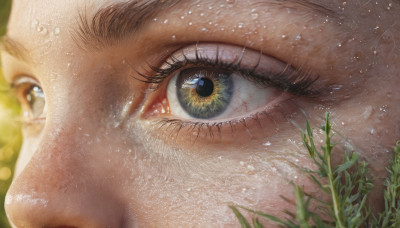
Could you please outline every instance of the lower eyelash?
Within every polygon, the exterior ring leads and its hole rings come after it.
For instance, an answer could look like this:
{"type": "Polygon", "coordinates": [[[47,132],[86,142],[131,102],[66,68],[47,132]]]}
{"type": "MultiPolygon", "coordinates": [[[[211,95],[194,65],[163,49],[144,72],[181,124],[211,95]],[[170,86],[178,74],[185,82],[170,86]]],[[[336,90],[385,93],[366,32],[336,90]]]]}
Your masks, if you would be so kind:
{"type": "Polygon", "coordinates": [[[194,143],[201,137],[209,140],[216,141],[220,140],[225,137],[235,138],[237,128],[241,128],[241,132],[246,131],[247,137],[252,138],[256,136],[252,132],[253,128],[249,126],[253,120],[253,124],[257,125],[257,128],[262,130],[265,128],[278,128],[277,126],[281,124],[279,118],[283,118],[287,123],[291,123],[293,126],[292,119],[293,113],[300,113],[300,115],[304,115],[304,109],[291,99],[290,99],[283,102],[272,107],[270,107],[246,117],[220,122],[199,122],[176,119],[172,119],[164,118],[155,122],[159,129],[163,129],[169,132],[169,137],[176,139],[183,135],[182,137],[190,137],[194,143]],[[266,119],[275,126],[262,126],[266,119]],[[226,131],[227,127],[231,133],[229,137],[221,131],[226,131]]]}

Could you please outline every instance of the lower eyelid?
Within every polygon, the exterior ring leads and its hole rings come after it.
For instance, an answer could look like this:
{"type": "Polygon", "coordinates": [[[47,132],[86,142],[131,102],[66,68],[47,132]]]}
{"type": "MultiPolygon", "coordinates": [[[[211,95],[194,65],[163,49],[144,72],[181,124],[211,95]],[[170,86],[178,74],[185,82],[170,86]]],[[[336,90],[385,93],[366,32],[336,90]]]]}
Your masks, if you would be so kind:
{"type": "Polygon", "coordinates": [[[295,128],[294,122],[299,123],[305,122],[305,118],[303,110],[294,100],[287,96],[286,98],[282,98],[274,104],[244,117],[219,122],[191,121],[187,121],[178,119],[164,118],[153,118],[146,120],[155,127],[156,136],[164,139],[167,143],[171,142],[175,144],[180,143],[190,146],[197,143],[204,143],[212,141],[214,143],[227,145],[231,146],[236,145],[243,145],[249,142],[249,140],[265,140],[272,136],[287,130],[292,132],[295,128]]]}

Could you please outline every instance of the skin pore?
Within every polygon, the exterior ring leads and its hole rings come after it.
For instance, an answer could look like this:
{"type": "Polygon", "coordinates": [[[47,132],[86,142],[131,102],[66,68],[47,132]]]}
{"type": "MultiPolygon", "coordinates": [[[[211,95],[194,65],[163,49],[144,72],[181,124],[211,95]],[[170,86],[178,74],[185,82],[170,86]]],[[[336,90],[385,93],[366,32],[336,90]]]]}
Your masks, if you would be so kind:
{"type": "MultiPolygon", "coordinates": [[[[320,124],[326,111],[331,113],[334,128],[345,137],[337,151],[337,161],[341,158],[340,152],[351,147],[360,151],[361,157],[369,163],[376,182],[376,187],[370,201],[378,210],[382,208],[380,194],[391,147],[400,137],[400,102],[399,50],[399,2],[387,0],[367,3],[319,0],[285,1],[270,0],[171,1],[106,1],[14,0],[7,35],[3,40],[2,65],[7,80],[14,87],[25,110],[24,143],[17,166],[15,179],[6,198],[6,212],[15,227],[226,227],[239,226],[228,205],[233,203],[279,216],[283,210],[293,208],[279,197],[293,198],[292,180],[313,194],[318,195],[312,183],[296,166],[313,167],[301,143],[300,130],[307,118],[314,127],[320,124]],[[233,72],[234,82],[232,100],[221,114],[209,119],[197,119],[183,111],[176,94],[177,83],[173,84],[189,68],[210,76],[214,71],[233,72]],[[33,95],[39,103],[45,96],[45,106],[31,100],[33,95]]],[[[321,132],[315,131],[317,142],[323,139],[321,132]]]]}

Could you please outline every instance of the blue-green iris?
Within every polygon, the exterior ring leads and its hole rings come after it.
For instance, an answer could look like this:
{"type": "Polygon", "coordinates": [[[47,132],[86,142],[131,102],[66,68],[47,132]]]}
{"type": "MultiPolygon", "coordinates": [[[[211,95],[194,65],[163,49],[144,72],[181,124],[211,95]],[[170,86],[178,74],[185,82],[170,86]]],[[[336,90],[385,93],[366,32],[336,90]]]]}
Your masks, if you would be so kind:
{"type": "Polygon", "coordinates": [[[177,96],[182,107],[191,117],[202,119],[209,119],[219,115],[225,111],[231,101],[234,84],[231,76],[232,72],[220,69],[194,68],[191,68],[182,70],[178,76],[176,83],[177,91],[177,96]]]}

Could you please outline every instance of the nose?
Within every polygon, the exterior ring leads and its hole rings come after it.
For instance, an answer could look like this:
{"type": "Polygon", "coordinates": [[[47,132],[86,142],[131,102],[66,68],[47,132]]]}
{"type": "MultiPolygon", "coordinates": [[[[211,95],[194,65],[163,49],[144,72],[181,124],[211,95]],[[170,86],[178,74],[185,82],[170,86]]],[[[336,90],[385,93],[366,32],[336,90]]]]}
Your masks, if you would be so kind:
{"type": "Polygon", "coordinates": [[[77,145],[72,141],[70,136],[75,134],[65,132],[61,132],[55,137],[48,136],[49,139],[40,144],[34,155],[18,177],[14,181],[7,194],[5,203],[6,211],[11,223],[16,227],[72,227],[83,228],[122,227],[122,216],[123,210],[115,195],[105,187],[99,187],[104,185],[101,181],[101,177],[95,177],[91,171],[92,167],[85,159],[85,150],[90,150],[81,145],[77,145]]]}

